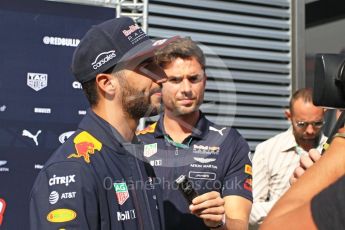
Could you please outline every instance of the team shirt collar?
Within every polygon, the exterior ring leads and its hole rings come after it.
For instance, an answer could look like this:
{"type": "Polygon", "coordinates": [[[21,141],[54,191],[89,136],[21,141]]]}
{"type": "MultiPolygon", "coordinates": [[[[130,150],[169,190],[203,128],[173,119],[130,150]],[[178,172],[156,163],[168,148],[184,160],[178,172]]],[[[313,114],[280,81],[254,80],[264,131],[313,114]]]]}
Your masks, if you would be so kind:
{"type": "MultiPolygon", "coordinates": [[[[209,131],[208,126],[209,126],[209,122],[206,118],[204,114],[200,111],[200,115],[198,120],[194,128],[190,137],[197,139],[205,139],[209,131]]],[[[155,138],[164,138],[164,136],[168,136],[164,129],[163,119],[164,117],[164,113],[162,113],[159,119],[155,128],[154,134],[155,138]]]]}
{"type": "Polygon", "coordinates": [[[83,130],[88,131],[94,136],[98,139],[102,141],[102,143],[113,149],[117,147],[115,146],[120,146],[124,147],[131,144],[138,144],[139,142],[135,134],[132,142],[126,142],[119,132],[111,125],[106,121],[93,112],[91,109],[88,109],[87,114],[80,123],[79,125],[79,129],[83,130]]]}

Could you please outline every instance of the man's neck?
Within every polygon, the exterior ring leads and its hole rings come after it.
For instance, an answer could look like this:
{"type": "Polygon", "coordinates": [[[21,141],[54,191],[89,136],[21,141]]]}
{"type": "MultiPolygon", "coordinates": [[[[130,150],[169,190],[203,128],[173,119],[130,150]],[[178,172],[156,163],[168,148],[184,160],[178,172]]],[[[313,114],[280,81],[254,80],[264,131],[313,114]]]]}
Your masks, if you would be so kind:
{"type": "Polygon", "coordinates": [[[109,123],[111,125],[118,131],[125,141],[131,142],[135,134],[136,129],[139,121],[128,116],[123,110],[121,106],[107,105],[103,104],[102,106],[101,102],[96,106],[92,107],[93,112],[94,112],[99,116],[109,123]]]}
{"type": "Polygon", "coordinates": [[[197,111],[186,115],[176,115],[172,112],[165,109],[163,121],[165,131],[175,142],[182,143],[185,138],[192,134],[194,128],[199,118],[201,112],[197,111]]]}

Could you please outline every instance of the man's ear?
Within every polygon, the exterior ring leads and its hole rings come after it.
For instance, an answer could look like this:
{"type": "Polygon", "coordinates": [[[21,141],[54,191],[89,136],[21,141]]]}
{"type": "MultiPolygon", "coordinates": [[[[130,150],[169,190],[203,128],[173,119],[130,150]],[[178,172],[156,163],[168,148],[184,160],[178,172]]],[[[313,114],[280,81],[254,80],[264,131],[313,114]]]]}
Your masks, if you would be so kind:
{"type": "Polygon", "coordinates": [[[291,121],[291,113],[290,109],[286,109],[284,112],[285,115],[288,120],[291,121]]]}
{"type": "Polygon", "coordinates": [[[110,74],[101,73],[96,76],[96,84],[98,88],[99,88],[102,93],[111,95],[115,93],[115,88],[114,76],[113,76],[110,74]]]}

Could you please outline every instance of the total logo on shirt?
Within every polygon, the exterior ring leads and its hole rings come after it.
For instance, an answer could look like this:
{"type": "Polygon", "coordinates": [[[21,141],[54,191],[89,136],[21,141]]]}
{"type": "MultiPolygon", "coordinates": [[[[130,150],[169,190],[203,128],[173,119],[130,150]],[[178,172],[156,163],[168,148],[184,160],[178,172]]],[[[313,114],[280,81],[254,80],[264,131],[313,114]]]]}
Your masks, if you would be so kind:
{"type": "Polygon", "coordinates": [[[74,210],[62,208],[63,209],[57,209],[53,210],[47,214],[47,219],[49,222],[56,223],[61,223],[70,221],[74,220],[77,216],[77,214],[74,210]]]}

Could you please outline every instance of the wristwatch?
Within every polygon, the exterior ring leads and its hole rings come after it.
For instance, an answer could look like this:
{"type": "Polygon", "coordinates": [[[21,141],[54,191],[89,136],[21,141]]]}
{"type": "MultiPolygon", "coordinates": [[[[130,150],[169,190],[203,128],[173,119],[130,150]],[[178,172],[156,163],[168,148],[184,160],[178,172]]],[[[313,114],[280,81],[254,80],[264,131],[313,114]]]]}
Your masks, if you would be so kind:
{"type": "Polygon", "coordinates": [[[333,136],[336,137],[340,137],[345,138],[345,133],[337,133],[333,136]]]}

